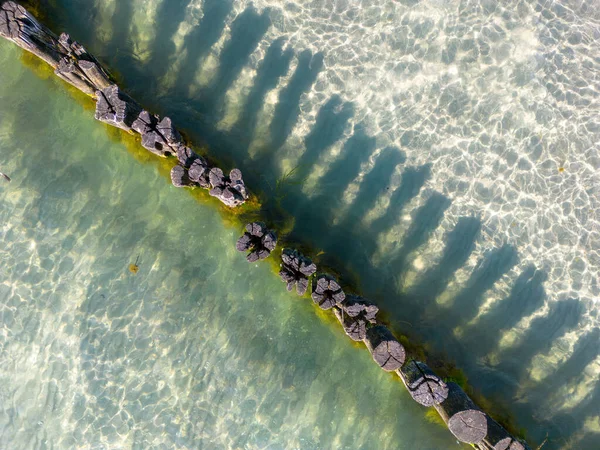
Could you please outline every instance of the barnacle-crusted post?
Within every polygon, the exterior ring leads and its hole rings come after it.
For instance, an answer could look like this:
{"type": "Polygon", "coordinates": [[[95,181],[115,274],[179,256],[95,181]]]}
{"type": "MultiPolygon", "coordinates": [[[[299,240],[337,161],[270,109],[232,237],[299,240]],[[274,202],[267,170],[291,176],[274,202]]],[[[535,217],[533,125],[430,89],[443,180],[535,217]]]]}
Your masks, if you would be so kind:
{"type": "Polygon", "coordinates": [[[314,303],[318,304],[321,309],[327,310],[340,303],[345,299],[345,294],[338,283],[330,276],[323,274],[317,278],[316,283],[313,283],[313,291],[311,295],[314,303]]]}
{"type": "Polygon", "coordinates": [[[366,334],[367,324],[376,324],[376,315],[378,311],[378,307],[368,300],[359,296],[351,295],[347,295],[344,301],[333,308],[334,313],[341,324],[345,332],[352,340],[358,341],[365,340],[366,334]]]}
{"type": "Polygon", "coordinates": [[[416,360],[412,360],[396,372],[401,378],[411,396],[416,402],[428,407],[442,402],[448,397],[448,388],[445,382],[438,376],[425,364],[416,360]]]}
{"type": "Polygon", "coordinates": [[[405,360],[405,348],[400,344],[387,327],[381,325],[377,325],[368,329],[364,341],[367,347],[371,353],[374,360],[384,371],[394,371],[400,368],[403,364],[405,360]]]}
{"type": "Polygon", "coordinates": [[[488,431],[486,414],[481,411],[460,387],[454,382],[448,382],[448,395],[446,399],[438,405],[434,405],[439,414],[447,425],[449,430],[459,441],[471,444],[477,444],[482,442],[486,436],[488,431]]]}
{"type": "Polygon", "coordinates": [[[250,251],[247,257],[248,262],[253,262],[267,258],[276,246],[277,238],[275,232],[268,229],[264,223],[260,222],[254,222],[246,225],[246,232],[238,240],[236,244],[236,249],[241,252],[250,251]]]}
{"type": "Polygon", "coordinates": [[[316,272],[316,265],[308,258],[299,253],[297,250],[289,249],[284,249],[282,253],[282,262],[279,274],[282,280],[287,283],[287,290],[291,291],[295,284],[297,293],[301,296],[305,294],[308,287],[308,278],[316,272]]]}

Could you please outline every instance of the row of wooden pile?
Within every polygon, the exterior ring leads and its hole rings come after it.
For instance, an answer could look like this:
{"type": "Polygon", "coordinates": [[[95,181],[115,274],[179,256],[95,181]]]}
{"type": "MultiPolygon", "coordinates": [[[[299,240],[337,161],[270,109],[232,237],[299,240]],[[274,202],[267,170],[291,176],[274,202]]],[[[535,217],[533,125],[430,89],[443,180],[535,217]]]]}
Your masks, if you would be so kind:
{"type": "MultiPolygon", "coordinates": [[[[39,22],[23,7],[12,1],[4,1],[0,7],[0,34],[50,64],[60,78],[96,100],[95,118],[131,133],[140,133],[142,147],[161,157],[175,156],[178,162],[171,172],[172,183],[178,187],[199,187],[207,189],[229,207],[235,207],[247,201],[248,195],[240,170],[234,168],[227,176],[219,167],[213,167],[187,145],[168,117],[161,118],[145,110],[117,86],[106,69],[82,46],[65,33],[57,36],[39,22]]],[[[421,405],[435,407],[453,435],[459,440],[484,450],[522,450],[529,447],[513,437],[495,421],[479,409],[457,384],[445,381],[434,373],[425,363],[414,360],[407,361],[405,349],[386,326],[377,322],[378,307],[371,302],[357,295],[346,295],[337,280],[326,274],[315,275],[318,269],[311,259],[292,249],[283,249],[280,274],[290,292],[295,286],[297,294],[303,296],[311,285],[311,298],[321,309],[333,311],[348,336],[355,341],[363,341],[378,365],[385,371],[394,371],[399,375],[412,398],[421,405]]],[[[247,261],[252,262],[267,258],[276,247],[277,235],[262,223],[256,222],[247,225],[245,234],[237,241],[237,250],[248,252],[247,261]]]]}
{"type": "MultiPolygon", "coordinates": [[[[282,251],[279,276],[286,284],[289,292],[296,288],[297,295],[304,296],[310,286],[312,301],[323,310],[332,310],[348,337],[355,341],[362,341],[370,352],[374,360],[384,371],[396,373],[402,380],[411,397],[418,403],[426,407],[434,407],[446,424],[449,430],[459,441],[470,444],[482,450],[524,450],[529,448],[526,444],[513,437],[499,424],[480,409],[456,383],[452,382],[447,383],[423,362],[407,358],[405,348],[387,327],[377,321],[378,307],[370,301],[358,295],[346,294],[336,279],[328,274],[317,274],[317,266],[312,260],[294,249],[287,248],[282,251]]],[[[236,243],[237,251],[248,252],[247,261],[253,262],[267,258],[277,245],[277,234],[261,222],[246,224],[246,230],[236,243]]]]}
{"type": "Polygon", "coordinates": [[[4,1],[0,8],[0,35],[12,41],[24,49],[34,54],[53,67],[56,75],[84,93],[96,99],[95,119],[132,133],[140,133],[142,146],[160,157],[177,156],[178,164],[171,170],[171,180],[176,187],[199,187],[210,189],[209,193],[230,207],[236,207],[244,203],[249,197],[240,169],[233,169],[226,175],[219,167],[211,167],[205,159],[195,153],[184,141],[169,117],[162,118],[145,110],[134,100],[117,86],[105,68],[82,45],[75,41],[65,32],[58,36],[41,24],[23,7],[12,1],[4,1]]]}

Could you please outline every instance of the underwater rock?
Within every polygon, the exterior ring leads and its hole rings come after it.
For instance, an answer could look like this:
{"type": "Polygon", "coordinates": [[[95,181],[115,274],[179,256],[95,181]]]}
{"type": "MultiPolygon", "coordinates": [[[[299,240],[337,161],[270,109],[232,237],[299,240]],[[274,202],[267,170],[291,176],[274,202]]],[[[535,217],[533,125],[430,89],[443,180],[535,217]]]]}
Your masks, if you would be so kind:
{"type": "Polygon", "coordinates": [[[130,131],[133,124],[140,115],[142,111],[141,107],[130,97],[126,94],[119,90],[118,85],[112,85],[107,88],[100,90],[96,92],[97,98],[95,117],[96,119],[127,131],[130,131]]]}
{"type": "Polygon", "coordinates": [[[448,388],[445,382],[438,376],[425,364],[418,361],[412,360],[397,371],[412,398],[418,403],[427,407],[442,403],[448,396],[448,388]]]}
{"type": "Polygon", "coordinates": [[[481,443],[487,434],[487,419],[486,414],[481,411],[460,387],[454,382],[447,383],[448,391],[448,397],[440,404],[434,406],[446,424],[451,432],[459,441],[471,444],[476,444],[481,443]]]}
{"type": "Polygon", "coordinates": [[[381,324],[368,329],[365,336],[364,342],[371,353],[374,360],[384,371],[394,371],[400,368],[403,364],[405,360],[405,348],[398,342],[389,329],[381,324]]]}
{"type": "Polygon", "coordinates": [[[337,282],[331,277],[327,275],[320,275],[317,279],[316,283],[313,283],[313,291],[311,296],[314,303],[318,304],[321,309],[326,310],[330,309],[334,306],[340,304],[345,298],[345,294],[337,282]]]}
{"type": "Polygon", "coordinates": [[[177,146],[180,142],[181,137],[177,131],[173,127],[171,121],[168,117],[164,118],[159,122],[159,117],[143,110],[139,115],[132,125],[132,129],[136,131],[142,135],[142,146],[158,156],[165,157],[177,152],[177,146]]]}
{"type": "Polygon", "coordinates": [[[317,271],[316,265],[308,258],[299,253],[297,250],[288,249],[284,249],[282,253],[282,262],[279,274],[282,280],[287,283],[287,290],[291,291],[295,284],[298,295],[303,296],[308,288],[308,278],[317,271]]]}
{"type": "Polygon", "coordinates": [[[267,229],[265,224],[261,222],[254,222],[246,225],[246,231],[243,236],[239,238],[236,244],[236,249],[241,252],[252,250],[247,256],[248,262],[253,262],[267,258],[276,246],[277,238],[275,232],[267,229]]]}
{"type": "Polygon", "coordinates": [[[486,416],[487,422],[487,434],[482,443],[477,445],[477,448],[481,448],[483,450],[491,449],[492,450],[525,450],[530,448],[512,436],[497,422],[488,416],[486,416]]]}
{"type": "Polygon", "coordinates": [[[180,165],[175,165],[172,169],[170,174],[172,183],[175,187],[187,187],[195,185],[189,178],[186,169],[180,165]]]}
{"type": "Polygon", "coordinates": [[[220,168],[214,168],[210,170],[209,179],[211,189],[209,193],[212,196],[216,197],[225,204],[230,207],[235,207],[242,204],[247,200],[248,196],[245,185],[242,178],[242,172],[238,169],[231,170],[229,176],[225,176],[223,172],[220,168]]]}

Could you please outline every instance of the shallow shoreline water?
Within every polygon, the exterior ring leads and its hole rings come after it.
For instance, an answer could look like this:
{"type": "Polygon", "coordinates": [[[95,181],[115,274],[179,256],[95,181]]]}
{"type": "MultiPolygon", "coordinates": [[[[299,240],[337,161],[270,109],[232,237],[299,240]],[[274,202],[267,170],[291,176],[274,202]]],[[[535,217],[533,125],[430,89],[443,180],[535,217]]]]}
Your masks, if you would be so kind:
{"type": "Polygon", "coordinates": [[[2,207],[1,292],[2,318],[0,380],[0,446],[7,448],[260,448],[414,448],[414,441],[431,450],[455,445],[445,429],[424,420],[422,411],[393,379],[373,365],[368,353],[352,347],[338,329],[315,319],[312,305],[284,292],[267,265],[249,265],[233,248],[239,230],[223,228],[218,212],[167,184],[154,165],[140,165],[67,95],[63,84],[51,79],[41,80],[19,63],[19,51],[7,43],[0,43],[0,56],[3,66],[1,99],[0,164],[14,179],[0,191],[2,207]],[[140,270],[135,276],[127,270],[138,254],[140,270]],[[38,133],[24,132],[34,125],[38,133]]]}
{"type": "MultiPolygon", "coordinates": [[[[579,396],[574,398],[565,391],[558,394],[571,396],[565,407],[575,409],[571,414],[574,418],[581,410],[581,416],[594,431],[594,415],[587,415],[589,401],[582,400],[583,392],[591,392],[593,401],[595,370],[593,350],[586,349],[594,340],[593,309],[589,311],[584,301],[560,302],[553,306],[554,297],[548,299],[543,285],[547,278],[543,270],[533,271],[527,268],[506,279],[506,297],[508,305],[496,311],[492,308],[490,313],[469,326],[465,326],[463,314],[477,314],[477,311],[453,310],[435,305],[448,299],[468,307],[492,286],[497,291],[499,278],[514,265],[515,256],[509,247],[501,247],[498,252],[491,251],[483,260],[483,264],[477,263],[466,284],[455,277],[463,271],[466,276],[470,274],[469,264],[475,261],[473,250],[479,229],[476,221],[458,221],[459,225],[444,236],[446,248],[433,240],[439,223],[437,217],[442,217],[442,226],[447,219],[448,200],[429,192],[424,204],[404,205],[407,211],[413,210],[412,215],[402,217],[407,221],[404,242],[390,265],[388,256],[373,255],[369,240],[359,246],[359,256],[371,254],[367,267],[355,253],[344,252],[343,240],[353,236],[348,230],[351,217],[332,232],[328,219],[333,213],[326,203],[321,210],[314,211],[315,199],[298,206],[305,196],[292,187],[284,202],[289,210],[294,211],[298,222],[316,224],[322,232],[315,234],[322,238],[312,243],[317,247],[326,248],[328,254],[339,254],[352,263],[346,264],[359,273],[362,280],[370,280],[377,288],[366,286],[365,291],[384,298],[384,308],[392,311],[392,322],[404,320],[414,322],[414,316],[420,317],[418,323],[411,323],[417,334],[434,342],[438,348],[444,348],[466,366],[468,375],[476,376],[475,383],[485,391],[502,397],[508,395],[526,396],[520,415],[527,421],[532,409],[541,407],[535,400],[544,397],[545,387],[538,382],[546,370],[559,378],[550,378],[549,387],[565,379],[575,383],[568,388],[579,391],[579,396]],[[494,349],[497,343],[487,335],[486,325],[495,324],[499,321],[504,327],[498,331],[508,330],[518,324],[517,332],[505,335],[503,345],[498,349],[494,349]],[[551,370],[558,356],[558,361],[566,361],[571,357],[575,358],[578,369],[585,369],[580,375],[560,368],[557,373],[551,370]],[[475,355],[486,355],[484,360],[474,361],[471,354],[459,355],[463,348],[471,349],[465,342],[482,342],[481,351],[477,350],[475,355]],[[387,279],[395,273],[381,272],[386,266],[406,273],[392,286],[387,279]],[[441,314],[450,323],[431,335],[431,324],[439,320],[441,314]],[[523,367],[522,360],[535,361],[536,365],[523,367]],[[447,330],[459,333],[457,341],[447,330]],[[524,388],[533,390],[535,395],[528,399],[529,393],[524,388]],[[461,286],[456,299],[452,291],[461,286]],[[432,310],[423,313],[425,304],[432,310]],[[401,300],[399,310],[393,307],[401,300]],[[466,328],[470,333],[459,334],[466,328]],[[326,231],[332,238],[325,239],[326,231]],[[528,301],[523,309],[522,300],[528,301]],[[574,331],[579,325],[579,332],[574,331]]],[[[341,180],[326,176],[331,182],[317,186],[324,192],[315,198],[327,201],[345,199],[352,186],[346,192],[347,184],[365,161],[362,150],[375,144],[373,140],[359,128],[344,149],[344,154],[349,156],[332,165],[333,173],[345,173],[341,180]]],[[[329,138],[323,131],[316,127],[306,140],[308,154],[318,155],[329,138]]],[[[571,423],[550,424],[550,428],[556,427],[554,437],[567,436],[582,425],[575,420],[571,423]]],[[[350,203],[355,209],[367,211],[368,201],[377,193],[362,189],[362,184],[356,197],[361,201],[350,203]]],[[[206,134],[214,143],[221,143],[224,152],[232,152],[226,134],[209,130],[206,134]]],[[[539,439],[548,428],[545,417],[561,399],[557,395],[542,411],[539,417],[544,424],[539,428],[539,439]]],[[[206,120],[183,107],[178,114],[187,117],[190,129],[196,120],[206,120]]],[[[330,115],[345,115],[343,102],[331,103],[330,115]]],[[[416,188],[408,184],[406,189],[397,195],[401,202],[416,188]]],[[[316,235],[297,228],[295,233],[300,239],[316,235]]],[[[395,217],[386,218],[387,212],[374,220],[393,223],[395,217]]],[[[332,123],[325,110],[323,124],[332,123]]],[[[416,170],[412,180],[417,184],[420,170],[416,170]]],[[[502,296],[503,291],[501,287],[494,295],[502,296]]],[[[274,166],[266,173],[278,173],[274,166]]],[[[397,159],[395,164],[402,163],[403,159],[397,159]]],[[[381,164],[381,174],[386,166],[381,164]]],[[[203,126],[210,129],[210,122],[203,126]]]]}

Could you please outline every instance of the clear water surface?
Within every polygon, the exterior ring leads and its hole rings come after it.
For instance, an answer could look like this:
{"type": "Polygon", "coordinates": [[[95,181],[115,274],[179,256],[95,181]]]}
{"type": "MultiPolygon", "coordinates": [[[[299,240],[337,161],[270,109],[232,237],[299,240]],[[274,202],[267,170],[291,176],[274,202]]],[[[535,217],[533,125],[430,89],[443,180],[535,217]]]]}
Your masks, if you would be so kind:
{"type": "Polygon", "coordinates": [[[21,64],[17,47],[0,41],[0,167],[13,178],[0,188],[0,449],[261,449],[386,449],[458,447],[444,428],[424,420],[424,409],[416,406],[395,378],[379,370],[365,350],[353,347],[339,329],[318,319],[311,304],[288,293],[266,265],[250,264],[234,249],[239,230],[226,229],[215,208],[198,204],[192,197],[170,185],[154,166],[141,164],[121,145],[110,140],[104,127],[77,103],[54,78],[41,80],[21,64]],[[127,267],[139,256],[139,272],[134,276],[127,267]]]}
{"type": "MultiPolygon", "coordinates": [[[[335,265],[346,277],[359,279],[362,291],[382,306],[395,327],[463,366],[472,385],[499,406],[508,410],[538,444],[549,437],[544,449],[596,449],[600,441],[599,384],[600,210],[599,10],[595,1],[389,0],[283,2],[279,0],[53,0],[40,8],[56,31],[67,30],[118,73],[126,89],[149,108],[172,117],[195,141],[207,143],[217,158],[240,166],[251,189],[281,200],[282,207],[297,220],[291,236],[325,251],[319,262],[335,265]],[[276,182],[295,169],[288,183],[276,182]]],[[[288,308],[302,308],[315,345],[301,345],[310,363],[299,358],[294,370],[283,368],[274,355],[260,359],[309,383],[305,371],[317,364],[316,343],[333,341],[330,352],[349,352],[364,361],[332,327],[314,318],[309,307],[287,298],[265,267],[249,269],[232,252],[233,230],[220,240],[210,236],[222,229],[212,212],[173,206],[191,200],[169,188],[150,167],[140,167],[120,148],[110,172],[131,167],[127,183],[140,182],[137,188],[116,187],[115,175],[100,176],[108,151],[90,148],[107,141],[105,131],[73,106],[53,107],[40,91],[20,109],[3,101],[9,119],[2,122],[11,149],[17,144],[13,133],[21,127],[19,148],[36,147],[28,139],[52,140],[59,132],[86,141],[77,157],[97,159],[89,177],[68,170],[71,159],[59,158],[61,171],[20,177],[39,184],[40,196],[55,185],[40,180],[65,174],[52,201],[40,201],[38,219],[28,219],[26,206],[10,208],[14,223],[24,223],[22,233],[42,233],[43,217],[55,215],[48,226],[80,236],[71,246],[72,271],[87,263],[78,279],[85,282],[77,315],[64,318],[66,328],[82,322],[80,336],[108,334],[101,324],[88,325],[87,316],[110,314],[107,303],[157,302],[167,315],[185,301],[196,306],[200,295],[213,307],[210,317],[200,309],[179,339],[215,338],[220,309],[245,308],[248,327],[262,329],[256,315],[240,299],[257,298],[280,351],[290,355],[298,338],[281,339],[296,323],[278,333],[273,313],[299,320],[288,308]],[[139,251],[144,262],[138,276],[130,278],[125,267],[139,251]],[[84,204],[114,215],[95,226],[94,214],[81,213],[84,204]],[[113,278],[122,280],[122,295],[103,291],[113,278]],[[106,188],[107,206],[102,208],[92,180],[106,188]],[[203,217],[183,222],[179,209],[203,217]],[[274,282],[271,309],[263,292],[274,282]],[[77,121],[64,117],[69,110],[77,110],[77,121]],[[315,329],[332,336],[323,340],[315,329]]],[[[295,394],[319,413],[292,412],[272,437],[305,449],[312,445],[293,437],[305,426],[319,435],[317,448],[337,448],[336,434],[351,431],[329,416],[342,405],[326,394],[332,381],[314,390],[318,403],[298,392],[298,383],[286,377],[274,386],[295,386],[295,394]]],[[[421,442],[437,437],[423,421],[405,427],[397,417],[388,445],[377,423],[387,414],[353,414],[350,407],[339,416],[357,421],[348,448],[361,448],[360,435],[375,448],[421,442]],[[416,440],[406,434],[423,430],[416,440]]],[[[31,89],[14,58],[1,76],[18,78],[2,87],[6,94],[31,89]]],[[[27,279],[26,268],[39,263],[15,251],[6,269],[27,279]]],[[[32,191],[19,188],[19,178],[1,193],[12,202],[34,202],[32,191]]],[[[126,350],[137,310],[118,312],[127,333],[110,348],[126,350]]],[[[374,384],[329,372],[332,363],[320,372],[342,383],[356,383],[352,398],[374,384]]],[[[3,151],[1,163],[8,173],[29,170],[3,151]]],[[[236,355],[219,361],[249,358],[240,341],[224,346],[236,355]]],[[[90,379],[106,379],[118,391],[128,378],[112,378],[95,370],[90,379]]],[[[244,346],[254,342],[260,354],[270,347],[239,334],[244,346]]],[[[52,333],[31,340],[43,348],[52,333]]],[[[99,352],[86,343],[77,354],[99,352]]],[[[41,156],[26,163],[50,166],[41,156]]],[[[53,102],[72,103],[54,91],[53,102]]],[[[397,404],[393,414],[413,416],[397,404]]],[[[211,382],[229,386],[223,374],[211,382]]],[[[448,441],[432,444],[434,449],[454,445],[448,441]]],[[[192,318],[187,302],[180,315],[192,318]]],[[[223,331],[220,338],[232,343],[234,337],[223,331]]],[[[372,404],[359,398],[357,409],[372,404]]],[[[36,275],[50,286],[50,275],[36,275]]],[[[27,240],[10,234],[9,242],[27,240]]]]}

